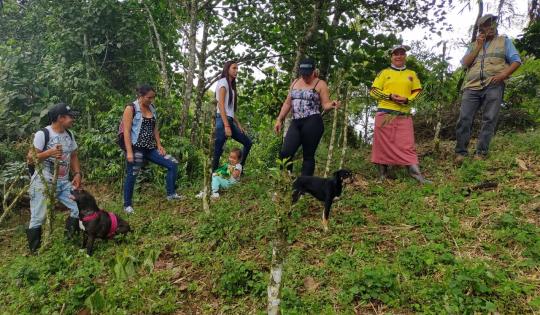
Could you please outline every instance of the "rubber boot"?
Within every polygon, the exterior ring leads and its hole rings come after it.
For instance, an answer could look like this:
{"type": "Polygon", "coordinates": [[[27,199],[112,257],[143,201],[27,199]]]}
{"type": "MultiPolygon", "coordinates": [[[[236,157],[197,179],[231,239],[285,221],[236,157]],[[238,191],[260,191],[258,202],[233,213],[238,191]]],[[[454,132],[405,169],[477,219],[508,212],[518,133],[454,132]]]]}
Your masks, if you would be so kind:
{"type": "Polygon", "coordinates": [[[408,166],[409,174],[419,182],[422,184],[431,184],[432,182],[426,179],[421,173],[418,165],[410,165],[408,166]]]}
{"type": "Polygon", "coordinates": [[[379,177],[378,181],[381,182],[382,182],[387,179],[388,166],[383,164],[377,164],[378,169],[379,173],[379,177]]]}
{"type": "Polygon", "coordinates": [[[69,216],[68,217],[65,223],[65,230],[64,234],[67,239],[72,239],[76,233],[77,235],[80,230],[79,224],[79,220],[80,219],[69,216]]]}
{"type": "Polygon", "coordinates": [[[40,246],[41,244],[41,238],[42,230],[41,226],[40,226],[32,228],[26,229],[26,232],[28,241],[28,245],[31,253],[34,254],[40,246]]]}

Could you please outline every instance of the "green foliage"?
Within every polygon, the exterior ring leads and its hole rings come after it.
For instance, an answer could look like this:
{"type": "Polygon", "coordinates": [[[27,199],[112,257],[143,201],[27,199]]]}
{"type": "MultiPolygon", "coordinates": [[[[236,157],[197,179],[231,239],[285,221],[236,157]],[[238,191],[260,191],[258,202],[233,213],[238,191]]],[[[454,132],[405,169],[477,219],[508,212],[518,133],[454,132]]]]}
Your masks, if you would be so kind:
{"type": "Polygon", "coordinates": [[[343,282],[343,292],[340,297],[342,303],[349,304],[356,300],[367,302],[372,302],[383,303],[391,306],[398,305],[400,293],[399,292],[398,277],[397,273],[388,266],[375,266],[364,268],[355,273],[345,275],[343,282]]]}
{"type": "Polygon", "coordinates": [[[139,262],[136,257],[132,255],[125,249],[124,252],[117,254],[115,258],[115,262],[113,268],[114,275],[116,279],[120,281],[122,280],[126,280],[132,277],[136,274],[135,269],[135,265],[139,262]]]}
{"type": "Polygon", "coordinates": [[[444,244],[439,244],[435,243],[425,246],[412,245],[400,252],[397,259],[400,264],[413,274],[417,276],[429,275],[435,272],[443,265],[451,265],[456,261],[450,249],[444,244]]]}
{"type": "Polygon", "coordinates": [[[536,263],[540,262],[540,229],[536,225],[524,222],[520,219],[516,213],[504,213],[496,220],[493,229],[493,237],[506,247],[511,247],[517,244],[521,246],[525,249],[523,253],[524,256],[532,259],[536,263]]]}
{"type": "MultiPolygon", "coordinates": [[[[110,110],[111,106],[111,97],[116,98],[133,92],[135,86],[142,82],[155,82],[159,74],[152,60],[154,45],[148,39],[149,25],[139,22],[148,18],[141,8],[141,4],[135,1],[88,1],[75,6],[69,1],[56,1],[52,3],[40,0],[30,2],[21,7],[14,1],[7,1],[0,24],[2,29],[0,51],[0,121],[11,128],[0,130],[0,139],[17,137],[30,134],[35,126],[45,124],[40,119],[49,105],[60,100],[68,102],[82,112],[86,127],[91,128],[97,112],[110,110]]],[[[174,47],[179,35],[172,29],[161,34],[161,40],[169,46],[170,58],[179,59],[179,52],[174,47]]],[[[171,16],[154,13],[159,26],[171,24],[171,16]]],[[[165,8],[155,7],[157,11],[165,8]]]]}
{"type": "Polygon", "coordinates": [[[95,290],[85,301],[85,306],[87,306],[92,314],[97,313],[103,312],[104,311],[107,304],[107,303],[102,293],[98,290],[95,290]]]}
{"type": "MultiPolygon", "coordinates": [[[[75,314],[85,308],[99,314],[252,313],[264,309],[272,245],[280,236],[289,250],[285,251],[282,313],[295,314],[367,313],[379,306],[390,313],[467,314],[495,312],[523,314],[540,308],[534,276],[540,260],[540,232],[533,222],[538,215],[524,206],[536,200],[536,163],[540,148],[539,133],[511,134],[494,138],[492,156],[486,161],[466,161],[459,169],[434,156],[425,156],[422,163],[436,185],[421,188],[400,169],[392,183],[372,184],[375,173],[353,129],[349,127],[349,146],[344,164],[369,184],[346,187],[343,197],[334,203],[329,232],[324,233],[320,225],[321,204],[308,196],[290,208],[290,177],[281,161],[276,162],[282,139],[272,133],[273,122],[288,92],[297,47],[320,62],[321,76],[327,79],[334,97],[344,82],[352,83],[348,117],[344,122],[356,126],[368,118],[375,103],[367,97],[367,88],[379,71],[388,66],[387,48],[401,41],[393,32],[420,24],[434,29],[441,27],[447,1],[411,1],[407,6],[354,0],[321,2],[320,23],[309,42],[302,42],[314,15],[313,6],[293,1],[222,1],[220,8],[202,7],[196,27],[208,22],[212,49],[206,61],[209,72],[216,73],[225,59],[241,57],[238,118],[254,142],[242,181],[211,204],[211,215],[202,213],[195,199],[188,197],[200,189],[202,162],[211,148],[205,148],[213,111],[194,142],[178,137],[185,79],[184,32],[190,19],[185,1],[146,1],[161,39],[165,66],[162,70],[157,40],[142,1],[90,0],[75,6],[69,1],[5,1],[0,16],[0,181],[11,181],[23,167],[32,132],[45,125],[46,108],[62,99],[83,112],[74,127],[87,187],[95,189],[99,204],[113,210],[122,208],[118,190],[126,161],[114,141],[124,105],[134,99],[133,88],[144,81],[156,85],[161,139],[166,150],[179,161],[179,183],[188,200],[168,203],[162,200],[165,170],[150,164],[138,178],[143,189],[137,196],[137,213],[127,218],[135,232],[111,241],[98,241],[94,257],[87,257],[76,245],[62,239],[62,220],[57,220],[51,249],[37,256],[26,256],[23,222],[27,222],[27,210],[9,219],[9,225],[21,227],[1,231],[0,296],[1,311],[10,314],[75,314]],[[468,187],[495,178],[499,184],[497,190],[462,194],[468,187]],[[170,81],[171,96],[163,97],[163,70],[170,81]],[[520,172],[514,158],[526,158],[531,170],[520,172]],[[264,79],[255,79],[254,68],[262,69],[264,79]],[[238,56],[233,47],[245,47],[244,56],[238,56]]],[[[445,61],[431,49],[416,44],[408,66],[417,72],[424,86],[424,96],[414,104],[429,136],[437,120],[453,122],[458,94],[457,86],[463,70],[450,71],[445,61]]],[[[530,129],[540,116],[538,100],[539,62],[526,58],[521,68],[509,81],[501,121],[505,127],[501,131],[530,129]]],[[[534,26],[522,37],[529,53],[533,53],[534,26]]],[[[325,163],[328,129],[318,150],[317,161],[325,163]]],[[[363,139],[369,141],[369,125],[363,139]]],[[[214,95],[206,91],[205,101],[214,95]]],[[[191,120],[194,108],[187,109],[191,120]]],[[[238,145],[228,140],[227,147],[238,145]]]]}
{"type": "Polygon", "coordinates": [[[477,183],[481,182],[487,172],[485,172],[486,164],[484,161],[466,161],[470,163],[464,163],[459,170],[459,174],[462,181],[466,183],[477,183]]]}
{"type": "Polygon", "coordinates": [[[19,287],[36,284],[35,283],[39,280],[39,275],[37,271],[30,266],[28,265],[22,265],[18,271],[15,272],[16,276],[15,277],[18,288],[19,287]]]}
{"type": "MultiPolygon", "coordinates": [[[[365,161],[366,151],[351,150],[348,167],[369,183],[366,187],[346,186],[343,197],[333,205],[329,232],[323,232],[320,222],[321,204],[306,195],[293,208],[289,217],[283,206],[288,200],[272,201],[273,193],[284,178],[278,163],[263,176],[253,170],[244,175],[241,183],[212,203],[210,216],[200,211],[194,198],[186,201],[165,203],[160,191],[149,190],[141,194],[137,213],[127,218],[134,231],[126,237],[108,241],[98,241],[94,257],[88,257],[73,244],[63,239],[62,220],[57,220],[51,249],[38,256],[23,257],[26,242],[23,228],[15,230],[9,244],[0,243],[6,258],[0,262],[4,277],[0,277],[0,299],[7,313],[32,314],[60,312],[63,304],[65,313],[75,313],[85,308],[94,312],[108,314],[159,313],[248,313],[265,308],[271,252],[270,245],[276,232],[278,215],[285,218],[287,252],[284,262],[282,312],[287,314],[330,313],[346,314],[380,307],[391,313],[466,314],[495,312],[523,314],[539,308],[535,297],[538,286],[531,278],[539,265],[540,231],[530,221],[537,213],[526,206],[536,201],[532,183],[537,177],[520,171],[514,161],[516,156],[528,161],[534,160],[538,150],[538,133],[504,135],[494,138],[492,155],[487,161],[468,161],[459,169],[442,160],[425,167],[437,185],[422,188],[401,173],[390,183],[371,185],[376,174],[365,161]],[[495,191],[476,191],[469,196],[462,193],[465,188],[496,177],[500,186],[495,191]]],[[[97,194],[98,201],[109,209],[122,209],[120,198],[97,194]]],[[[184,190],[187,196],[198,192],[200,187],[187,186],[184,190]]],[[[290,196],[284,181],[283,198],[290,196]]],[[[324,149],[316,157],[321,162],[324,149]]]]}
{"type": "Polygon", "coordinates": [[[478,265],[461,265],[454,269],[452,273],[447,275],[451,278],[448,284],[448,292],[445,296],[450,301],[447,311],[452,312],[461,310],[466,313],[473,313],[475,310],[487,312],[492,312],[496,311],[495,299],[496,295],[496,291],[495,287],[500,284],[506,276],[504,272],[499,272],[491,270],[480,264],[478,265]]]}
{"type": "Polygon", "coordinates": [[[3,169],[0,169],[0,186],[7,187],[14,184],[14,187],[18,187],[22,182],[28,182],[28,170],[26,162],[20,161],[15,160],[14,162],[8,162],[5,164],[3,169]]]}
{"type": "Polygon", "coordinates": [[[216,291],[219,295],[230,298],[251,294],[255,296],[263,296],[266,291],[266,284],[264,280],[266,277],[266,273],[259,271],[256,264],[252,262],[244,262],[232,259],[224,260],[223,271],[217,282],[216,291]]]}
{"type": "Polygon", "coordinates": [[[534,127],[540,120],[540,102],[539,98],[540,94],[540,60],[534,59],[525,59],[525,61],[508,82],[507,88],[505,90],[505,102],[509,108],[506,110],[516,112],[510,119],[506,118],[503,110],[502,118],[505,122],[509,119],[514,121],[508,121],[508,129],[526,130],[527,128],[534,127]]]}
{"type": "Polygon", "coordinates": [[[524,33],[520,36],[516,42],[516,46],[520,51],[524,51],[525,53],[536,57],[536,58],[540,58],[540,50],[537,44],[540,40],[540,20],[537,20],[529,25],[524,31],[524,33]]]}

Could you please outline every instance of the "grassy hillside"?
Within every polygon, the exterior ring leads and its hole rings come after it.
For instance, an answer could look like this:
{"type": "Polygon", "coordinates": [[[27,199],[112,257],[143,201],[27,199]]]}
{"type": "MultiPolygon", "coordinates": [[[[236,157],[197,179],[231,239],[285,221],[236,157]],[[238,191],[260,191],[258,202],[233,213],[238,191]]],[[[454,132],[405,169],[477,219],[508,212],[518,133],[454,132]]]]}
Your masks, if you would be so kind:
{"type": "MultiPolygon", "coordinates": [[[[340,201],[335,203],[328,233],[323,232],[320,221],[322,205],[310,197],[303,197],[295,207],[283,280],[282,309],[284,314],[343,314],[390,313],[466,314],[495,312],[522,314],[540,312],[540,132],[495,137],[489,159],[485,161],[468,160],[459,168],[452,164],[452,143],[443,143],[441,155],[431,154],[428,146],[420,147],[422,168],[435,185],[420,186],[402,170],[396,170],[394,180],[380,184],[375,182],[375,171],[368,161],[369,151],[356,151],[349,154],[345,164],[356,173],[355,182],[347,187],[340,201]],[[477,186],[486,182],[496,183],[497,187],[485,188],[477,186]]],[[[135,205],[136,213],[127,218],[136,231],[123,239],[98,243],[94,257],[88,257],[74,243],[63,241],[62,226],[66,213],[58,216],[52,249],[39,256],[28,256],[23,223],[28,221],[27,213],[15,215],[5,228],[18,228],[0,232],[0,306],[0,314],[74,314],[91,310],[101,314],[262,314],[266,306],[266,287],[271,256],[270,237],[273,225],[272,181],[263,170],[249,170],[240,184],[212,205],[212,215],[204,215],[199,201],[192,196],[201,188],[197,184],[187,185],[183,192],[190,197],[185,201],[171,203],[164,201],[162,187],[146,186],[136,193],[135,205]]],[[[118,187],[88,186],[104,209],[121,213],[121,200],[118,187]]],[[[325,156],[322,147],[318,155],[325,156]]]]}

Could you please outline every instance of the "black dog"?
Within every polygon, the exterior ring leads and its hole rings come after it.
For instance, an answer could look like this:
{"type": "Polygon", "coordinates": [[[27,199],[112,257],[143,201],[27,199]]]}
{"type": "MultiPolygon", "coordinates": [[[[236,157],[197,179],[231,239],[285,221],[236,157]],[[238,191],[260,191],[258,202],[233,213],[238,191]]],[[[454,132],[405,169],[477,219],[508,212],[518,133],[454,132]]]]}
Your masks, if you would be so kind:
{"type": "Polygon", "coordinates": [[[325,208],[323,214],[322,221],[325,232],[328,230],[328,219],[330,214],[330,210],[335,197],[339,197],[342,193],[343,183],[347,183],[348,179],[352,177],[351,171],[344,169],[334,172],[333,177],[328,178],[324,178],[312,176],[301,176],[296,179],[293,184],[292,204],[296,203],[301,195],[305,194],[307,192],[319,200],[325,202],[325,208]]]}
{"type": "Polygon", "coordinates": [[[88,192],[84,190],[73,190],[71,193],[73,197],[72,198],[77,204],[79,211],[79,224],[84,231],[82,247],[87,249],[87,254],[92,256],[93,252],[94,242],[96,238],[105,239],[113,238],[117,234],[124,234],[130,232],[131,229],[128,223],[113,213],[100,210],[97,205],[95,198],[88,192]]]}

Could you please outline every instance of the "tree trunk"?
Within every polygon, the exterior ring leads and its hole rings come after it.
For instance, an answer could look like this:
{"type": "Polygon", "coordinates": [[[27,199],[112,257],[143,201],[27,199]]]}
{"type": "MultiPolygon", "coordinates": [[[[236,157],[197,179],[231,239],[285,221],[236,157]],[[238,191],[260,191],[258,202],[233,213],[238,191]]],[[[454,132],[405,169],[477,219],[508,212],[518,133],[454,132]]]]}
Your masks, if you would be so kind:
{"type": "MultiPolygon", "coordinates": [[[[195,144],[200,129],[201,123],[201,119],[203,108],[203,102],[206,89],[205,86],[205,76],[207,52],[208,44],[209,22],[208,18],[212,12],[211,8],[207,8],[203,20],[204,24],[200,51],[198,55],[198,79],[196,91],[195,112],[195,117],[192,122],[191,135],[191,143],[195,144]]],[[[209,117],[212,118],[212,115],[209,117]]]]}
{"type": "Polygon", "coordinates": [[[168,77],[168,69],[162,44],[160,38],[160,36],[155,23],[154,19],[150,10],[147,5],[143,1],[143,5],[148,15],[148,20],[151,28],[152,28],[158,49],[160,58],[160,64],[161,66],[160,71],[162,79],[165,97],[167,99],[170,95],[170,85],[168,77]]]}
{"type": "Polygon", "coordinates": [[[205,121],[210,121],[210,128],[207,152],[204,162],[203,178],[204,182],[203,191],[203,209],[206,213],[210,214],[210,194],[211,190],[212,170],[212,162],[214,146],[215,138],[215,119],[213,119],[213,115],[214,111],[217,101],[215,99],[209,102],[209,108],[207,109],[207,113],[205,121]]]}
{"type": "Polygon", "coordinates": [[[43,168],[39,163],[37,159],[37,153],[34,159],[36,167],[38,171],[38,175],[44,184],[45,190],[44,190],[46,197],[46,218],[43,231],[43,239],[42,244],[39,250],[40,253],[46,250],[50,245],[53,231],[54,221],[54,209],[56,198],[56,191],[58,175],[59,165],[59,160],[55,158],[54,165],[53,179],[50,183],[46,180],[43,174],[43,168]]]}
{"type": "Polygon", "coordinates": [[[539,1],[537,0],[532,0],[530,5],[529,12],[529,20],[528,24],[529,26],[535,22],[540,18],[540,10],[539,1]]]}
{"type": "Polygon", "coordinates": [[[369,142],[368,129],[369,117],[370,103],[369,88],[366,86],[365,92],[366,98],[364,118],[364,144],[366,144],[366,146],[369,142]]]}
{"type": "MultiPolygon", "coordinates": [[[[156,46],[154,43],[154,39],[153,41],[154,36],[153,36],[151,28],[148,28],[148,37],[150,41],[149,41],[152,51],[154,51],[156,50],[156,46]]],[[[151,56],[152,60],[151,59],[152,63],[156,66],[157,73],[161,73],[161,69],[160,64],[155,55],[153,53],[151,56]]]]}
{"type": "Polygon", "coordinates": [[[329,43],[329,48],[325,52],[324,58],[321,61],[320,70],[320,77],[324,79],[329,83],[329,74],[332,63],[335,50],[336,42],[335,34],[333,33],[337,28],[339,24],[340,19],[343,13],[343,11],[340,5],[340,0],[336,0],[334,7],[333,18],[331,24],[330,31],[331,31],[329,43]]]}
{"type": "MultiPolygon", "coordinates": [[[[337,126],[338,109],[333,109],[334,113],[333,121],[332,125],[331,136],[329,144],[327,157],[327,161],[323,177],[326,177],[330,170],[331,163],[332,161],[335,141],[337,126]]],[[[337,79],[334,83],[335,85],[335,89],[331,95],[334,94],[339,95],[340,91],[342,87],[342,79],[345,73],[340,72],[337,79]]],[[[345,95],[347,92],[345,90],[345,95]]]]}
{"type": "Polygon", "coordinates": [[[473,26],[473,30],[472,34],[471,43],[476,41],[476,39],[478,31],[478,26],[477,24],[479,20],[483,14],[483,8],[484,8],[483,4],[483,0],[478,0],[478,6],[479,12],[478,10],[477,20],[476,18],[475,23],[473,26]]]}
{"type": "Polygon", "coordinates": [[[335,138],[336,134],[337,124],[338,110],[334,108],[334,114],[332,128],[330,141],[328,149],[327,161],[323,177],[326,177],[330,170],[330,166],[332,161],[333,155],[335,138]]]}
{"type": "Polygon", "coordinates": [[[502,14],[502,10],[505,4],[506,0],[499,0],[498,8],[497,10],[497,14],[499,18],[499,21],[501,21],[502,14]]]}
{"type": "MultiPolygon", "coordinates": [[[[84,52],[83,52],[85,59],[85,66],[86,78],[87,82],[90,82],[90,70],[89,47],[88,38],[86,33],[84,33],[83,36],[84,52]]],[[[86,101],[85,107],[87,122],[87,129],[91,129],[92,122],[91,117],[92,117],[91,112],[91,101],[87,102],[86,101]]]]}
{"type": "Polygon", "coordinates": [[[298,70],[299,63],[304,56],[307,49],[307,47],[316,31],[318,30],[319,23],[322,13],[322,7],[325,0],[317,0],[314,5],[314,9],[313,9],[311,25],[310,26],[298,44],[298,48],[297,48],[295,61],[292,73],[292,78],[294,78],[298,70]]]}
{"type": "MultiPolygon", "coordinates": [[[[440,150],[440,132],[442,124],[441,122],[442,118],[442,113],[441,115],[443,104],[441,104],[442,100],[441,94],[439,90],[438,89],[436,95],[437,94],[438,98],[437,103],[437,124],[435,129],[434,142],[434,150],[437,154],[440,150]]],[[[446,58],[447,43],[445,40],[443,43],[442,63],[446,63],[445,57],[446,58]]],[[[439,79],[442,84],[445,80],[446,67],[442,72],[439,78],[439,79]]]]}
{"type": "Polygon", "coordinates": [[[281,283],[283,272],[283,259],[285,251],[286,240],[279,239],[274,242],[272,250],[272,259],[270,273],[270,279],[267,290],[268,294],[268,315],[276,315],[280,314],[280,297],[281,283]]]}
{"type": "Polygon", "coordinates": [[[180,137],[183,137],[185,133],[188,119],[191,102],[194,76],[196,69],[196,38],[198,18],[198,0],[191,0],[189,3],[189,15],[190,19],[188,39],[188,66],[185,85],[183,106],[181,116],[179,132],[180,137]]]}
{"type": "Polygon", "coordinates": [[[275,228],[272,234],[272,258],[270,272],[270,277],[267,289],[268,298],[267,313],[273,315],[280,314],[280,300],[282,284],[283,267],[288,248],[287,247],[287,239],[289,223],[291,216],[292,207],[290,194],[291,178],[290,174],[286,169],[286,165],[282,165],[282,170],[275,175],[275,180],[274,185],[277,189],[272,199],[276,212],[275,228]]]}
{"type": "Polygon", "coordinates": [[[21,170],[19,174],[11,183],[6,190],[6,184],[4,184],[2,196],[2,207],[3,211],[0,217],[0,227],[4,221],[8,216],[16,205],[18,200],[28,191],[29,184],[26,184],[16,192],[16,185],[20,182],[24,175],[27,171],[26,167],[21,170]],[[9,202],[8,198],[12,195],[15,197],[9,202]]]}
{"type": "MultiPolygon", "coordinates": [[[[312,15],[312,19],[310,27],[307,30],[303,38],[299,41],[298,45],[294,64],[291,75],[291,83],[297,75],[299,64],[301,60],[304,56],[308,45],[318,28],[320,19],[322,14],[322,7],[325,0],[317,0],[313,6],[314,7],[312,15]]],[[[283,132],[282,137],[284,138],[290,125],[290,115],[288,115],[285,120],[283,126],[283,132]]]]}
{"type": "Polygon", "coordinates": [[[343,107],[344,118],[343,119],[343,127],[342,136],[343,138],[342,143],[342,147],[341,156],[339,164],[339,169],[343,169],[344,158],[346,153],[347,145],[347,139],[348,119],[348,115],[347,108],[350,97],[351,92],[350,89],[350,83],[348,83],[347,86],[343,107]]]}

